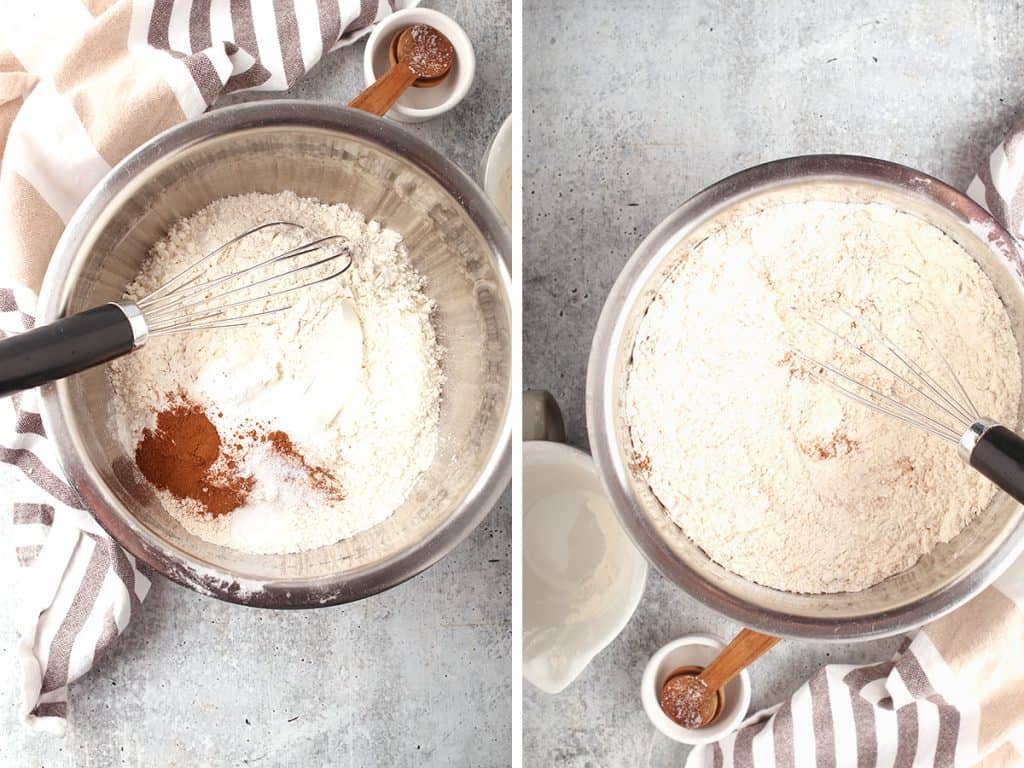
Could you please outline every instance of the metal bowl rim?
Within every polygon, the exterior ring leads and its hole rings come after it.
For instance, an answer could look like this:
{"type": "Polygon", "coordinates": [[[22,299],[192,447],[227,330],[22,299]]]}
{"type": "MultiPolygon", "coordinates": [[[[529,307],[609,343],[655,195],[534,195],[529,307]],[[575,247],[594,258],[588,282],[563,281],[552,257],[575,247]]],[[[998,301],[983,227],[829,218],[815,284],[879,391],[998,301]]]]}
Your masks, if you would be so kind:
{"type": "Polygon", "coordinates": [[[878,639],[909,631],[954,610],[992,583],[1024,550],[1024,524],[1018,524],[978,567],[948,586],[905,606],[847,619],[830,619],[791,615],[739,599],[681,563],[644,520],[642,506],[629,481],[629,471],[620,458],[614,427],[617,392],[613,391],[616,357],[629,315],[638,297],[648,270],[654,268],[690,230],[717,212],[765,187],[798,181],[856,179],[922,195],[960,218],[985,224],[990,234],[987,246],[1005,254],[1020,251],[1015,239],[990,213],[958,190],[933,177],[897,163],[856,155],[825,154],[796,156],[761,164],[729,176],[697,193],[668,215],[639,245],[621,271],[604,303],[595,332],[588,363],[586,394],[586,416],[591,452],[620,521],[640,550],[662,574],[694,598],[739,623],[777,636],[833,641],[878,639]]]}
{"type": "MultiPolygon", "coordinates": [[[[285,578],[263,582],[249,581],[176,548],[170,548],[132,517],[131,513],[102,483],[81,450],[67,415],[71,399],[67,379],[41,387],[40,411],[46,433],[55,444],[62,467],[100,525],[125,549],[153,570],[182,585],[229,602],[265,608],[303,608],[329,606],[361,599],[394,587],[433,565],[465,539],[491,510],[511,480],[511,391],[507,395],[501,429],[478,477],[450,517],[420,541],[385,560],[339,575],[310,580],[285,578]]],[[[492,246],[497,282],[510,307],[513,297],[509,267],[511,240],[498,212],[471,177],[428,144],[388,121],[357,110],[310,101],[275,99],[223,108],[174,126],[141,145],[114,166],[85,198],[67,224],[48,267],[38,299],[37,320],[40,324],[59,318],[86,254],[80,247],[96,221],[119,192],[141,171],[166,155],[237,130],[289,127],[344,132],[412,162],[456,199],[492,246]]]]}

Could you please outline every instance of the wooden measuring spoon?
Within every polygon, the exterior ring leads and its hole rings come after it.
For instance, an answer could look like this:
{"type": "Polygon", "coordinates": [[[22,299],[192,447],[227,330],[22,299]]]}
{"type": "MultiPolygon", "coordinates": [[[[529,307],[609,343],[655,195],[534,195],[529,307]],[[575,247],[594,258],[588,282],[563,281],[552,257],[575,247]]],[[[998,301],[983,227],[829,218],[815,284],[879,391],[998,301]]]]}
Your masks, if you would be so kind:
{"type": "Polygon", "coordinates": [[[717,693],[735,676],[778,643],[779,638],[744,628],[714,660],[697,675],[681,670],[668,678],[662,687],[660,701],[663,711],[679,725],[691,729],[705,727],[715,721],[721,710],[717,693]]]}
{"type": "Polygon", "coordinates": [[[397,60],[385,74],[351,101],[349,106],[378,115],[384,115],[407,88],[419,79],[434,80],[446,76],[454,63],[455,53],[451,42],[437,30],[425,24],[417,24],[403,30],[398,36],[396,52],[397,60]]]}

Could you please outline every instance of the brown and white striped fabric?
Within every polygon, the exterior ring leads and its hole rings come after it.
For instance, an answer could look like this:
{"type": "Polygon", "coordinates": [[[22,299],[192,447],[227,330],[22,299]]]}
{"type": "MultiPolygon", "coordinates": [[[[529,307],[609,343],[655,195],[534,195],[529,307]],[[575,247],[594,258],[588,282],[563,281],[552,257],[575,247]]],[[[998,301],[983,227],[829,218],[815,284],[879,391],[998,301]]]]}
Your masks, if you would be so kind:
{"type": "Polygon", "coordinates": [[[1010,767],[1024,764],[1024,560],[968,604],[918,631],[893,660],[862,666],[831,664],[820,669],[786,701],[749,718],[738,731],[715,743],[694,749],[687,759],[687,768],[826,766],[834,768],[950,766],[1010,767]]]}
{"type": "MultiPolygon", "coordinates": [[[[892,660],[865,666],[829,665],[819,670],[786,701],[749,718],[738,731],[715,743],[695,748],[687,758],[687,768],[809,767],[852,768],[931,766],[1002,768],[1024,765],[1024,559],[1017,562],[993,585],[963,607],[921,629],[892,660]]],[[[995,151],[968,188],[968,195],[985,207],[1018,238],[1024,230],[1024,124],[1020,124],[995,151]]]]}
{"type": "MultiPolygon", "coordinates": [[[[134,614],[149,589],[149,580],[137,570],[134,560],[116,545],[95,522],[64,477],[52,444],[46,438],[38,411],[36,389],[0,401],[0,460],[19,470],[23,478],[9,498],[0,499],[0,510],[9,517],[3,528],[9,531],[17,563],[14,588],[15,623],[19,638],[16,652],[20,667],[22,720],[40,730],[62,733],[67,715],[67,684],[85,673],[106,652],[134,614]]],[[[0,288],[0,337],[31,328],[34,294],[27,288],[0,288]]],[[[4,491],[12,482],[0,473],[4,491]]]]}
{"type": "MultiPolygon", "coordinates": [[[[207,109],[221,94],[245,90],[276,91],[287,89],[329,52],[360,37],[380,18],[417,0],[21,0],[0,4],[0,105],[0,337],[32,327],[37,292],[57,240],[80,201],[114,164],[150,137],[207,109]]],[[[16,609],[22,688],[22,720],[32,728],[61,734],[66,729],[67,685],[85,673],[110,647],[138,609],[150,586],[132,558],[115,545],[95,522],[63,474],[54,449],[43,430],[35,391],[0,400],[0,464],[0,507],[17,559],[16,609]]]]}

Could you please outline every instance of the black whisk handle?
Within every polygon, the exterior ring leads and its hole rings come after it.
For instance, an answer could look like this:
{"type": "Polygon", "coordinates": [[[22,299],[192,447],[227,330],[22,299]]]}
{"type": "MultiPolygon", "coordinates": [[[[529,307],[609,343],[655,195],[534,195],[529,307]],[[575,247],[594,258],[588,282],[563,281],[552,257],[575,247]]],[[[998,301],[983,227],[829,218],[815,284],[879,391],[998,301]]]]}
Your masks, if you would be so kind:
{"type": "Polygon", "coordinates": [[[978,438],[969,454],[968,463],[974,468],[1019,502],[1024,503],[1024,439],[1006,427],[999,424],[986,427],[978,438]]]}
{"type": "Polygon", "coordinates": [[[128,353],[137,345],[135,331],[125,308],[111,303],[61,319],[0,341],[0,397],[56,380],[92,367],[128,353]]]}

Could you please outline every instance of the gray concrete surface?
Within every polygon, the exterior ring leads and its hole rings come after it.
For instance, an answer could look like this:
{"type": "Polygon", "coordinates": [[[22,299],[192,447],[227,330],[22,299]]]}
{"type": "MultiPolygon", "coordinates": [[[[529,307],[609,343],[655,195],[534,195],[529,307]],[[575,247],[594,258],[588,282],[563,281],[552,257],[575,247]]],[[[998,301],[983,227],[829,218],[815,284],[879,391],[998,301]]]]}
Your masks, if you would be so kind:
{"type": "MultiPolygon", "coordinates": [[[[864,2],[649,2],[587,3],[585,13],[577,0],[525,0],[524,5],[524,248],[524,385],[552,390],[564,409],[570,442],[585,448],[584,381],[590,338],[605,297],[623,264],[646,233],[687,197],[727,174],[770,159],[811,152],[846,152],[879,156],[916,167],[963,188],[1013,121],[1024,115],[1024,49],[1018,40],[1024,12],[1016,2],[916,1],[896,4],[879,0],[864,2]]],[[[649,654],[669,640],[690,631],[709,631],[725,639],[738,630],[653,574],[644,598],[627,630],[562,695],[548,696],[528,687],[524,692],[524,765],[531,766],[679,765],[687,750],[659,735],[648,723],[638,703],[638,681],[649,654]]],[[[817,666],[830,661],[853,663],[886,657],[897,644],[891,640],[854,646],[791,642],[780,646],[752,669],[755,708],[783,698],[817,666]]]]}
{"type": "MultiPolygon", "coordinates": [[[[314,611],[276,612],[247,609],[204,598],[164,580],[156,580],[139,618],[134,621],[111,656],[71,689],[71,728],[66,740],[31,734],[16,721],[14,632],[9,622],[0,622],[0,767],[168,766],[508,766],[511,749],[511,507],[508,493],[475,533],[437,566],[398,588],[353,605],[314,611]]],[[[446,2],[425,2],[457,18],[471,36],[479,56],[475,86],[461,106],[441,119],[409,128],[473,174],[491,135],[511,109],[511,4],[506,0],[446,2]]],[[[344,103],[362,88],[361,45],[333,54],[288,95],[344,103]]],[[[13,472],[0,465],[0,498],[15,493],[13,472]]],[[[0,616],[8,615],[10,586],[6,579],[0,593],[0,616]]],[[[7,540],[8,519],[0,522],[0,540],[7,540]]]]}

